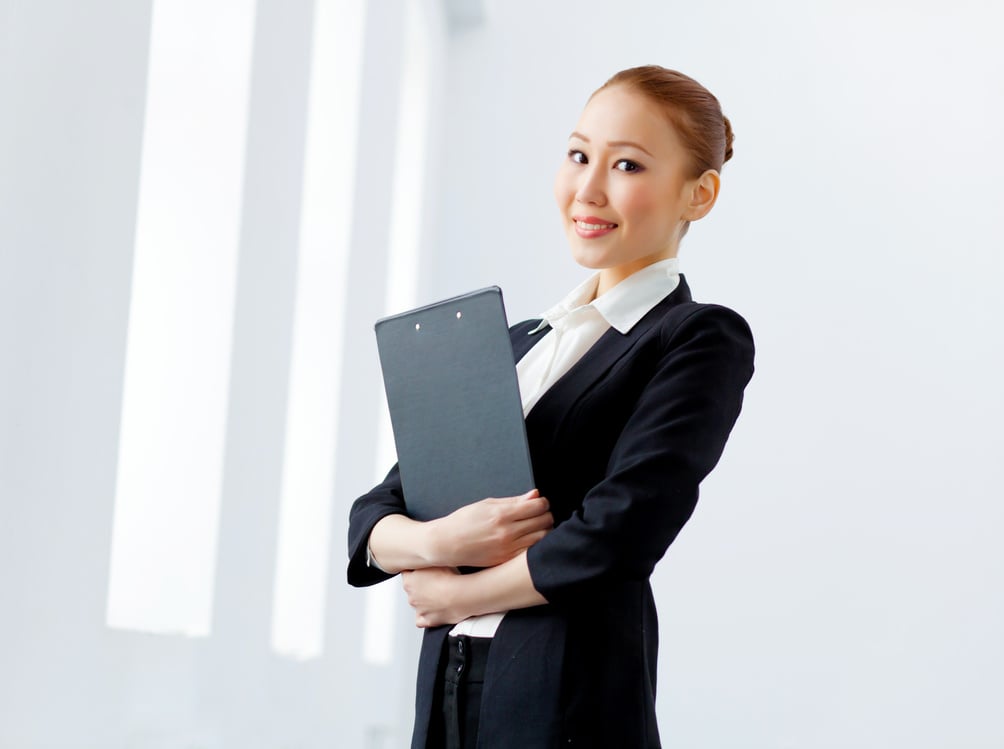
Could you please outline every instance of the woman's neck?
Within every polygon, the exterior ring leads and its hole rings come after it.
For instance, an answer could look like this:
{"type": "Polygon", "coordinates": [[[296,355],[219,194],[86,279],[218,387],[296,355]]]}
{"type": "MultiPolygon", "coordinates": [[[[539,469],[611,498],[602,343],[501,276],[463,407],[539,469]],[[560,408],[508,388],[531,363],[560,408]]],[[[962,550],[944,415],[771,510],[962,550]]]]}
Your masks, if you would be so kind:
{"type": "Polygon", "coordinates": [[[663,253],[655,256],[651,256],[617,266],[600,270],[596,290],[593,299],[597,298],[633,274],[657,262],[676,257],[675,249],[672,253],[663,253]]]}

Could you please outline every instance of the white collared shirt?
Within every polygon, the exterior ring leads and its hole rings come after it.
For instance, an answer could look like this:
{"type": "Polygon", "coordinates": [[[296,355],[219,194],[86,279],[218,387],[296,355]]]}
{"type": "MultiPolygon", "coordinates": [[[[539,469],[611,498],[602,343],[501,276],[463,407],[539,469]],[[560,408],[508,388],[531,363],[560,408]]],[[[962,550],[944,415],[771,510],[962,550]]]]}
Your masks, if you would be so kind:
{"type": "MultiPolygon", "coordinates": [[[[525,417],[551,386],[574,366],[611,326],[622,334],[626,334],[663,299],[676,289],[680,280],[678,258],[670,258],[646,266],[622,281],[599,297],[594,299],[599,280],[598,274],[579,285],[561,301],[543,314],[541,324],[528,334],[537,335],[550,325],[543,338],[532,347],[516,366],[525,417]]],[[[506,612],[501,612],[466,619],[453,627],[450,634],[492,638],[506,612]]]]}

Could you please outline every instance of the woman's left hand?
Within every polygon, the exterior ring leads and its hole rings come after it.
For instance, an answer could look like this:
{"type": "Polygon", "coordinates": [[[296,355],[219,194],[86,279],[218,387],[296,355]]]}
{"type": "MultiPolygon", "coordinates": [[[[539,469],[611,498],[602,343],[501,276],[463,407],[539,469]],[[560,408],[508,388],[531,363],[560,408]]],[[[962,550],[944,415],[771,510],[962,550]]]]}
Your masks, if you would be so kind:
{"type": "Polygon", "coordinates": [[[444,567],[432,567],[417,570],[402,572],[403,584],[409,603],[415,611],[416,624],[420,629],[459,622],[471,614],[462,610],[462,604],[460,594],[462,577],[456,569],[444,567]]]}
{"type": "Polygon", "coordinates": [[[416,626],[424,628],[456,623],[472,616],[546,604],[547,600],[535,589],[528,568],[525,551],[506,562],[463,576],[456,569],[448,567],[432,567],[402,572],[404,589],[416,616],[416,626]]]}

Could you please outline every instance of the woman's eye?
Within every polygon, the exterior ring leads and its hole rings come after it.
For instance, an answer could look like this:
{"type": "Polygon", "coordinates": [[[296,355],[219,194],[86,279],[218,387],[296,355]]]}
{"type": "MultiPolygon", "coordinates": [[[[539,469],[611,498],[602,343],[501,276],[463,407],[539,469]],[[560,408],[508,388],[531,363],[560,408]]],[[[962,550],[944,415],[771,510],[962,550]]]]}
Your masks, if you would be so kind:
{"type": "Polygon", "coordinates": [[[643,168],[637,163],[627,159],[621,159],[615,163],[615,168],[622,171],[630,173],[639,171],[643,168]]]}
{"type": "Polygon", "coordinates": [[[575,163],[582,164],[587,164],[588,160],[583,152],[575,149],[570,149],[568,152],[568,156],[571,161],[575,163]]]}

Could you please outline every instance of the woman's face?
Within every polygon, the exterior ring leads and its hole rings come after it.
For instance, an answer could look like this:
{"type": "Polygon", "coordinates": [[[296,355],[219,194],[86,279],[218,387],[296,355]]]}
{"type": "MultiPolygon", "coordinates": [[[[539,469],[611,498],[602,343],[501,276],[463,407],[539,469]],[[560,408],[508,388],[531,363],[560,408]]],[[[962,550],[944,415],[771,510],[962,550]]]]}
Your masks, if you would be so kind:
{"type": "Polygon", "coordinates": [[[588,268],[601,269],[599,294],[641,268],[659,260],[675,256],[684,223],[693,218],[694,191],[700,178],[689,179],[690,156],[660,108],[642,95],[621,85],[599,91],[587,104],[570,138],[568,155],[557,172],[554,192],[575,261],[588,268]]]}

